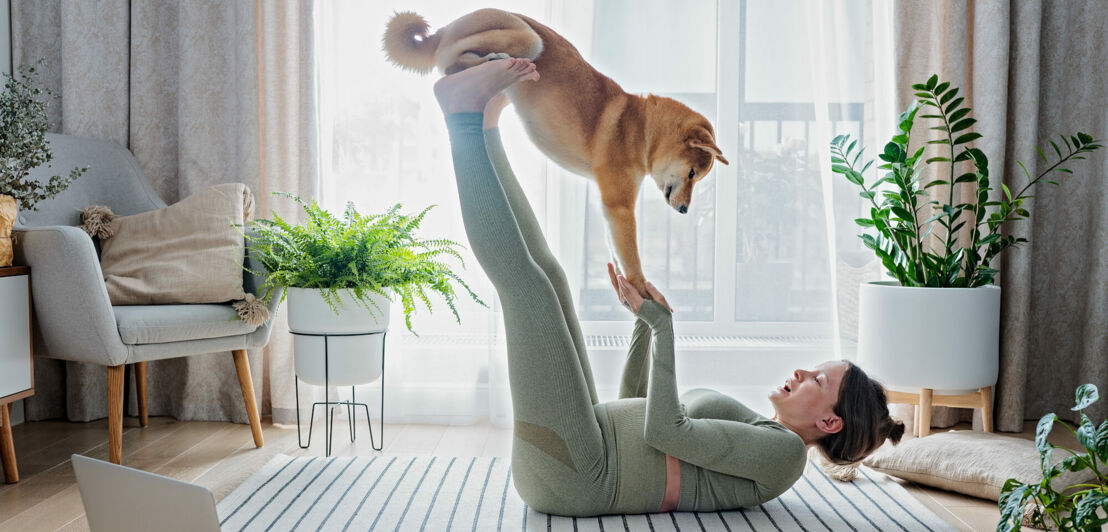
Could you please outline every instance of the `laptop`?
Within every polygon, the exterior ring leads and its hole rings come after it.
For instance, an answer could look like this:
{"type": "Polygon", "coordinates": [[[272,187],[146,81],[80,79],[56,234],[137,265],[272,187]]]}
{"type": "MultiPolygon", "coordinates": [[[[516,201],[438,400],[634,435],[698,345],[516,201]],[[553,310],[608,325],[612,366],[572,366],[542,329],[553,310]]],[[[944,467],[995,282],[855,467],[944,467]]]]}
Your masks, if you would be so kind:
{"type": "Polygon", "coordinates": [[[214,496],[207,488],[178,480],[74,454],[71,458],[90,529],[94,532],[164,531],[169,532],[220,531],[214,496]]]}

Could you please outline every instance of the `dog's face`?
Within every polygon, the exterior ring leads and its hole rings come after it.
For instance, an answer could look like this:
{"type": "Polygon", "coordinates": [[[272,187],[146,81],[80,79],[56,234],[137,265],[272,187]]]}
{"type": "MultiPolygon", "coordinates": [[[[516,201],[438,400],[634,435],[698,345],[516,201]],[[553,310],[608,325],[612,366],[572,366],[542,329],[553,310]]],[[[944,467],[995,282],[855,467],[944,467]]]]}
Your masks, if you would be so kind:
{"type": "Polygon", "coordinates": [[[710,124],[705,120],[701,123],[697,123],[684,127],[661,145],[655,155],[651,169],[651,175],[670,206],[682,214],[688,211],[694,186],[710,172],[716,160],[724,164],[729,164],[715,142],[714,133],[710,124]]]}

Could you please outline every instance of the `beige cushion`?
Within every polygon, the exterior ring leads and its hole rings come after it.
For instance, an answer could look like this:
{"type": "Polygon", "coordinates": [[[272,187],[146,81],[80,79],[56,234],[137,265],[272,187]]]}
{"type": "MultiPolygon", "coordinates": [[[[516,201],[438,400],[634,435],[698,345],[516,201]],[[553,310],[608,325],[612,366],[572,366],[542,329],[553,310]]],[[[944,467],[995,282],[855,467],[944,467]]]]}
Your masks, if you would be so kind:
{"type": "MultiPolygon", "coordinates": [[[[951,431],[903,441],[897,446],[885,445],[864,461],[865,465],[882,472],[922,484],[981,498],[997,500],[1006,479],[1015,478],[1025,483],[1036,483],[1042,480],[1039,454],[1032,440],[975,431],[951,431]]],[[[1053,481],[1057,491],[1070,485],[1091,480],[1094,476],[1088,471],[1064,473],[1053,481]]],[[[1069,453],[1055,451],[1055,461],[1069,453]]]]}
{"type": "Polygon", "coordinates": [[[113,236],[102,242],[101,265],[112,305],[136,305],[178,303],[220,303],[244,298],[243,281],[244,237],[235,224],[242,224],[253,216],[253,197],[248,187],[238,183],[217,185],[199,192],[165,208],[130,216],[116,217],[111,223],[113,236]]]}

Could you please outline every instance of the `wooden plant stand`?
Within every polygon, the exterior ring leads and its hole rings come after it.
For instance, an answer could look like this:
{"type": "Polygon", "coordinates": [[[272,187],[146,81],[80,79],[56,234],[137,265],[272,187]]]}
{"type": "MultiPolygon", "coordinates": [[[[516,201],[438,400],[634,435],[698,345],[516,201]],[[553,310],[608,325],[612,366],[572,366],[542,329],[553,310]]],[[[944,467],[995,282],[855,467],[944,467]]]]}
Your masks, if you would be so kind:
{"type": "Polygon", "coordinates": [[[986,386],[975,392],[956,395],[937,395],[933,393],[933,389],[923,388],[919,394],[915,393],[886,390],[886,398],[889,403],[917,405],[919,414],[915,416],[916,428],[916,434],[920,437],[926,436],[930,433],[931,411],[931,406],[941,406],[963,408],[980,408],[982,412],[982,421],[984,432],[993,433],[993,413],[992,386],[986,386]]]}

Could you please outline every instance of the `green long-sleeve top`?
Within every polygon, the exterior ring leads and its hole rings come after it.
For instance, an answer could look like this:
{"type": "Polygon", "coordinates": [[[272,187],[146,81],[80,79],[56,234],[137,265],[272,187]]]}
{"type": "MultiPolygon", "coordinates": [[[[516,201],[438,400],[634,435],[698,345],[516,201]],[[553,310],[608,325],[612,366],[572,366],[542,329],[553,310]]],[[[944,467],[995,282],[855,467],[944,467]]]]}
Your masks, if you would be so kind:
{"type": "Polygon", "coordinates": [[[806,447],[799,436],[779,423],[765,418],[730,398],[710,392],[688,408],[681,404],[676,387],[672,314],[660,304],[647,299],[639,309],[623,375],[620,400],[597,405],[597,414],[610,452],[617,453],[620,471],[614,510],[646,512],[657,511],[656,503],[642,500],[642,492],[665,479],[664,454],[681,460],[681,494],[678,511],[698,511],[755,506],[778,496],[791,487],[802,474],[806,463],[806,447]],[[648,372],[646,361],[648,353],[651,358],[648,372]]]}

